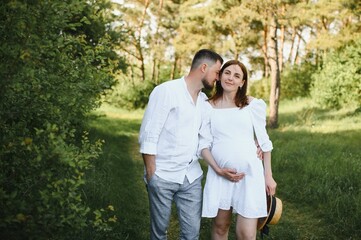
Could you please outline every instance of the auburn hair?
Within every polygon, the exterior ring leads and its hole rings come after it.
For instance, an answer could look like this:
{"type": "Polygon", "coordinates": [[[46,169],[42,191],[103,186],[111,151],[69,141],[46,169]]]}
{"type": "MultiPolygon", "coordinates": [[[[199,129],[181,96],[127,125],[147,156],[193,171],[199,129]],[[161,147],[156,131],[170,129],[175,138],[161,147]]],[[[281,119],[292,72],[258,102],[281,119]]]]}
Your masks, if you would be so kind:
{"type": "Polygon", "coordinates": [[[222,66],[219,75],[219,79],[216,83],[215,89],[212,95],[208,100],[209,101],[217,102],[223,95],[223,89],[221,85],[221,78],[223,73],[226,68],[232,65],[238,65],[241,69],[243,73],[243,77],[244,83],[242,87],[243,88],[238,88],[234,101],[236,106],[242,108],[248,105],[247,94],[246,96],[247,91],[248,75],[247,69],[244,64],[237,60],[229,60],[222,66]]]}

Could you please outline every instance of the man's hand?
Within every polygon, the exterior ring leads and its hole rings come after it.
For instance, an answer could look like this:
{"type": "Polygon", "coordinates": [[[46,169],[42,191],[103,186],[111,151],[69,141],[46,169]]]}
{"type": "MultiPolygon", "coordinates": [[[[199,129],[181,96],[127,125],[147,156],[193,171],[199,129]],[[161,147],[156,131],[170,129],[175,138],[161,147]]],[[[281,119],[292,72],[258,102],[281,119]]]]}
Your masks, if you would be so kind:
{"type": "Polygon", "coordinates": [[[263,152],[259,145],[257,143],[257,157],[261,160],[263,160],[264,159],[263,154],[263,152]]]}
{"type": "Polygon", "coordinates": [[[143,154],[142,155],[146,171],[146,181],[149,182],[149,181],[154,174],[156,169],[155,159],[155,155],[143,154]]]}

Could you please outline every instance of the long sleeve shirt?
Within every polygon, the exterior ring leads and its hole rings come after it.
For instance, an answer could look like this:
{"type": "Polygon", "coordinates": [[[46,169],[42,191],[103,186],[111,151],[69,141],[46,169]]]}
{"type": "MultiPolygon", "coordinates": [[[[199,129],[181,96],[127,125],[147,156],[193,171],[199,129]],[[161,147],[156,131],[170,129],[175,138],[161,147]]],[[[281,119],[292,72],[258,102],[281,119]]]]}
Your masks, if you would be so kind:
{"type": "Polygon", "coordinates": [[[200,91],[195,104],[189,92],[184,78],[179,79],[166,82],[158,86],[152,91],[147,108],[144,115],[140,131],[139,140],[141,153],[155,155],[156,169],[155,174],[165,180],[182,184],[186,175],[190,183],[201,176],[203,172],[198,161],[197,153],[198,141],[198,135],[202,121],[202,116],[208,103],[206,95],[200,91]]]}

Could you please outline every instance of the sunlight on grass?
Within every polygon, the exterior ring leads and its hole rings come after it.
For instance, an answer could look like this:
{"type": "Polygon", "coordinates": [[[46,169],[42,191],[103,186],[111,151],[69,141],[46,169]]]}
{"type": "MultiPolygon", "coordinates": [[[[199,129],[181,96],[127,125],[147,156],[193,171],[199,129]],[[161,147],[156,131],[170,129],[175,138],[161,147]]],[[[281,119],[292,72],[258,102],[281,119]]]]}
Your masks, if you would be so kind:
{"type": "Polygon", "coordinates": [[[97,109],[93,112],[96,114],[104,115],[110,118],[130,119],[140,119],[143,117],[144,111],[143,109],[133,110],[131,110],[131,111],[118,108],[110,105],[105,102],[100,106],[101,107],[97,109]]]}
{"type": "Polygon", "coordinates": [[[279,129],[269,129],[270,136],[275,148],[272,152],[272,165],[274,176],[278,184],[277,193],[285,202],[285,213],[278,227],[273,228],[273,236],[277,239],[321,239],[341,239],[336,236],[343,236],[343,239],[352,239],[360,233],[358,220],[361,214],[360,207],[360,194],[353,190],[361,188],[361,182],[358,176],[361,174],[361,153],[359,149],[359,144],[361,137],[361,115],[354,108],[344,109],[320,109],[309,99],[300,99],[291,101],[283,101],[280,106],[279,113],[279,129]],[[287,211],[295,216],[290,216],[287,211]]]}
{"type": "Polygon", "coordinates": [[[314,102],[310,99],[297,99],[299,100],[287,101],[282,102],[279,111],[280,116],[279,118],[280,126],[278,130],[283,131],[305,131],[317,133],[332,133],[340,131],[361,130],[361,113],[355,113],[355,108],[342,109],[338,110],[336,109],[326,110],[318,108],[314,102]]]}
{"type": "MultiPolygon", "coordinates": [[[[320,109],[310,99],[300,99],[289,101],[282,101],[279,110],[279,129],[269,129],[270,137],[274,145],[272,153],[272,168],[274,177],[277,182],[277,196],[283,200],[284,205],[283,214],[279,224],[270,227],[270,236],[265,239],[354,239],[361,234],[361,225],[359,220],[361,216],[361,195],[358,191],[361,187],[361,153],[359,149],[359,144],[361,137],[361,123],[360,112],[355,112],[355,109],[330,110],[320,109]]],[[[114,206],[118,220],[113,231],[98,239],[149,239],[149,215],[147,194],[143,180],[143,164],[137,141],[140,125],[144,110],[128,111],[104,104],[94,112],[96,116],[90,123],[92,130],[89,134],[96,139],[105,139],[103,154],[97,163],[88,182],[86,191],[92,206],[96,207],[110,204],[114,206]]],[[[171,217],[168,239],[173,240],[178,239],[179,227],[175,210],[171,217]]],[[[200,239],[210,239],[211,220],[203,218],[201,228],[200,239]]],[[[234,240],[234,220],[229,238],[234,240]]],[[[201,161],[205,175],[208,167],[201,161]]]]}

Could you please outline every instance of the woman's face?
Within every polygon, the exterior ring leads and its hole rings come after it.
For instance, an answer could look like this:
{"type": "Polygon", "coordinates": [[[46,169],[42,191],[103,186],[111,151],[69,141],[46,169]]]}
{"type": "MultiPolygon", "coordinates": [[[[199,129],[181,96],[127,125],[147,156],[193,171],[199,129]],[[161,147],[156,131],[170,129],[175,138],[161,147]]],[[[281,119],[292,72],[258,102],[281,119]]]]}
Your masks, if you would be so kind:
{"type": "Polygon", "coordinates": [[[233,65],[231,65],[225,68],[221,76],[221,83],[222,87],[225,92],[236,92],[240,86],[241,88],[246,80],[243,80],[243,73],[241,67],[235,64],[233,65]]]}

